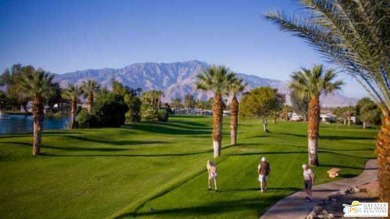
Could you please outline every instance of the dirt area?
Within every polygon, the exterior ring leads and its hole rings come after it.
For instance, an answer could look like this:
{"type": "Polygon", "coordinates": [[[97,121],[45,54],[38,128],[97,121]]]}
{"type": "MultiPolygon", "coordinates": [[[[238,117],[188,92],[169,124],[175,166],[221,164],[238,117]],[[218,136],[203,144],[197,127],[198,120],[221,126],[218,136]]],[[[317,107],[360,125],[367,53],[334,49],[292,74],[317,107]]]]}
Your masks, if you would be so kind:
{"type": "Polygon", "coordinates": [[[343,212],[343,204],[350,204],[354,201],[365,202],[377,202],[378,198],[379,190],[378,181],[374,181],[363,185],[358,187],[352,187],[347,189],[341,190],[333,195],[329,196],[328,200],[324,200],[324,204],[319,205],[315,207],[311,213],[306,218],[327,218],[331,219],[332,218],[343,218],[344,213],[343,212]]]}

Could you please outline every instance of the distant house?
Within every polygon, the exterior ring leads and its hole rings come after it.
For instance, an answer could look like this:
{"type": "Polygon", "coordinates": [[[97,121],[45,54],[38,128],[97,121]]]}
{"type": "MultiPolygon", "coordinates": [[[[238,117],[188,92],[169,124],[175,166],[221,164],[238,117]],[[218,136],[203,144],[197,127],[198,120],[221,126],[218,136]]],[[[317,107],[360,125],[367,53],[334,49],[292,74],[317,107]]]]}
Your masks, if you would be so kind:
{"type": "Polygon", "coordinates": [[[325,123],[334,123],[336,120],[336,116],[330,113],[325,113],[327,114],[321,114],[320,117],[322,122],[325,123]]]}
{"type": "Polygon", "coordinates": [[[230,114],[230,110],[223,110],[223,116],[230,116],[231,112],[230,114]]]}
{"type": "Polygon", "coordinates": [[[293,112],[291,116],[291,119],[289,120],[294,121],[303,121],[303,116],[300,115],[294,112],[293,112]]]}

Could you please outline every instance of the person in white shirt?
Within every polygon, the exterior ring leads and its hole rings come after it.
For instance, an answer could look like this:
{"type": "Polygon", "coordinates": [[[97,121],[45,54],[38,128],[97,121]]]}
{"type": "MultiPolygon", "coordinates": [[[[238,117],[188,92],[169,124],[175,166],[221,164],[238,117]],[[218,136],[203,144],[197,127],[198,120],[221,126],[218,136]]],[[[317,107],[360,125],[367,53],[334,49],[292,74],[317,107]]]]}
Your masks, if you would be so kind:
{"type": "Polygon", "coordinates": [[[207,162],[207,166],[206,166],[208,173],[208,188],[210,191],[211,187],[211,183],[212,179],[214,182],[214,187],[216,192],[217,190],[217,169],[216,164],[212,162],[209,159],[207,162]]]}
{"type": "Polygon", "coordinates": [[[304,186],[305,189],[307,194],[306,198],[308,201],[312,201],[312,190],[311,190],[314,183],[315,176],[314,175],[313,171],[309,168],[308,168],[307,164],[303,164],[302,167],[303,170],[304,186]]]}

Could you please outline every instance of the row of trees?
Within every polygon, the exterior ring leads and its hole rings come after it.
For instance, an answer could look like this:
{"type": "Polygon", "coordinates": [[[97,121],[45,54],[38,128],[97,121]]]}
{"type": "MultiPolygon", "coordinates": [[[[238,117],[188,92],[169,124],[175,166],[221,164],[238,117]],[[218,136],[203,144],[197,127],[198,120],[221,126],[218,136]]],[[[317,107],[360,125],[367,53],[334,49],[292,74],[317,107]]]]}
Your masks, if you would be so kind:
{"type": "Polygon", "coordinates": [[[42,128],[43,126],[45,105],[53,106],[54,104],[63,105],[64,102],[69,102],[70,106],[70,128],[83,127],[116,126],[124,125],[125,120],[132,121],[140,121],[140,110],[141,102],[137,95],[137,91],[128,87],[123,86],[120,82],[112,81],[113,92],[101,88],[95,81],[91,80],[83,82],[81,86],[70,86],[66,89],[60,89],[59,84],[53,81],[54,75],[31,66],[23,66],[19,64],[13,66],[9,69],[6,69],[0,79],[1,85],[6,85],[6,92],[2,92],[0,96],[0,101],[2,109],[17,109],[21,106],[27,113],[27,106],[28,102],[32,101],[33,126],[33,155],[39,155],[42,138],[42,128]],[[80,96],[84,96],[87,100],[87,109],[80,110],[78,106],[80,96]],[[75,116],[79,113],[77,120],[75,116]],[[99,97],[96,102],[97,95],[99,97]]]}
{"type": "Polygon", "coordinates": [[[230,127],[231,131],[231,145],[235,145],[237,139],[238,117],[239,103],[238,105],[237,95],[245,89],[246,85],[243,80],[238,78],[235,73],[231,71],[227,68],[222,66],[212,66],[207,70],[201,71],[201,73],[197,75],[197,79],[196,88],[205,91],[210,91],[214,94],[212,110],[213,112],[213,142],[214,158],[221,155],[222,130],[223,112],[223,96],[229,95],[233,95],[232,104],[230,104],[231,118],[231,123],[230,127]]]}
{"type": "Polygon", "coordinates": [[[379,108],[370,98],[366,97],[361,99],[357,102],[356,106],[352,106],[338,107],[332,110],[333,114],[334,114],[339,118],[343,120],[343,124],[346,125],[350,125],[351,123],[351,118],[355,116],[355,123],[364,125],[363,126],[363,128],[367,128],[365,127],[370,126],[380,125],[382,116],[381,112],[379,108]]]}
{"type": "MultiPolygon", "coordinates": [[[[175,109],[186,109],[197,108],[205,110],[206,109],[211,109],[213,104],[213,98],[211,98],[208,100],[203,100],[195,99],[195,97],[194,96],[190,94],[186,94],[184,97],[184,101],[183,102],[181,98],[172,98],[171,101],[171,107],[175,109]]],[[[226,105],[226,101],[225,99],[225,103],[226,105]]]]}

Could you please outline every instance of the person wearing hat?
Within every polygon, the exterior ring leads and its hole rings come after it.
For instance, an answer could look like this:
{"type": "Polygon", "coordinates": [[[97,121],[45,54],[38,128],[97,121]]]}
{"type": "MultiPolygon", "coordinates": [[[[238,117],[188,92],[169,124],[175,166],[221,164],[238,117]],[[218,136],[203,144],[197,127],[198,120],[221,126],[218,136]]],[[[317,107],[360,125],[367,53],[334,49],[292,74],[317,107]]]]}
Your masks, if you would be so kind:
{"type": "Polygon", "coordinates": [[[267,161],[265,157],[262,157],[261,162],[258,166],[258,173],[259,177],[258,179],[260,183],[260,191],[263,192],[267,190],[267,176],[269,175],[270,171],[271,170],[270,165],[267,161]]]}
{"type": "Polygon", "coordinates": [[[308,201],[312,201],[312,190],[311,190],[313,185],[315,176],[314,177],[314,173],[310,168],[309,169],[307,164],[303,164],[302,167],[303,170],[304,186],[305,189],[307,194],[306,199],[308,201]]]}

